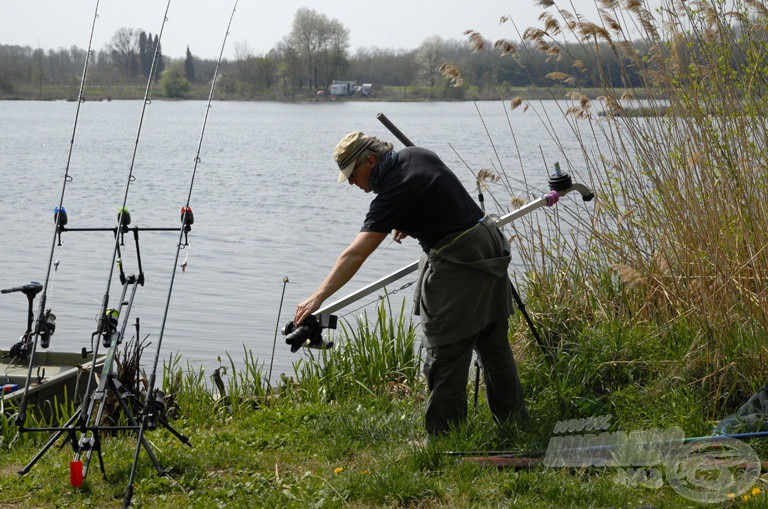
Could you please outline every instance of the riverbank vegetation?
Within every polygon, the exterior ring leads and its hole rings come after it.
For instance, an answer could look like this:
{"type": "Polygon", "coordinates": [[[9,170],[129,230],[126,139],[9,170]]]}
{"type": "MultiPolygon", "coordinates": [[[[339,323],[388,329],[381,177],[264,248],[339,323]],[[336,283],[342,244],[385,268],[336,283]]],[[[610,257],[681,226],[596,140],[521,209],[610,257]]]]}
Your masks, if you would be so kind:
{"type": "MultiPolygon", "coordinates": [[[[617,96],[612,79],[599,82],[599,100],[575,90],[561,109],[571,128],[542,141],[544,163],[551,168],[555,163],[595,191],[595,202],[581,204],[570,194],[549,212],[526,216],[507,231],[526,270],[513,276],[543,341],[537,344],[519,312],[509,325],[532,421],[522,425],[492,426],[480,383],[479,402],[466,423],[441,440],[426,443],[421,421],[426,390],[419,373],[418,328],[383,304],[371,322],[349,323],[336,338],[337,349],[300,361],[293,376],[267,385],[263,367],[252,359],[246,368],[229,367],[225,397],[207,382],[208,374],[175,358],[166,363],[164,387],[173,394],[177,418],[172,424],[195,444],[190,450],[162,428],[149,434],[161,462],[172,469],[168,477],[159,477],[143,455],[134,502],[141,507],[713,507],[675,492],[669,464],[639,469],[606,468],[486,468],[451,451],[544,451],[558,421],[610,415],[610,431],[681,428],[688,437],[708,435],[714,426],[766,382],[768,315],[768,205],[766,201],[766,86],[768,79],[766,28],[768,8],[760,2],[664,2],[654,13],[635,1],[603,1],[599,20],[590,20],[543,0],[542,26],[526,30],[521,41],[486,42],[476,31],[468,34],[473,49],[498,58],[493,45],[511,59],[534,52],[556,61],[576,43],[587,58],[565,72],[529,67],[530,74],[559,84],[577,82],[581,73],[602,76],[598,62],[610,54],[621,63],[619,76],[632,72],[641,79],[617,96]],[[576,154],[561,149],[564,136],[578,138],[583,150],[576,154]],[[640,104],[646,114],[640,117],[619,114],[640,104]]],[[[83,490],[68,487],[69,450],[53,450],[26,477],[13,476],[44,442],[42,437],[17,436],[12,421],[2,421],[0,504],[16,507],[119,505],[136,440],[110,436],[105,443],[106,482],[94,467],[83,490]]],[[[519,161],[498,161],[481,176],[500,213],[513,208],[520,200],[546,191],[529,184],[519,161]]],[[[765,480],[761,477],[743,492],[720,492],[719,507],[765,507],[765,480]]],[[[509,113],[545,116],[537,100],[509,97],[509,113]]],[[[472,79],[457,62],[442,67],[455,87],[468,87],[472,79]]],[[[762,459],[768,451],[765,441],[747,441],[762,459]]],[[[700,479],[704,486],[716,486],[712,477],[700,479]]],[[[516,144],[513,127],[507,139],[516,144]]]]}
{"type": "MultiPolygon", "coordinates": [[[[681,369],[691,333],[686,326],[676,326],[666,335],[616,322],[573,332],[574,345],[551,358],[530,343],[520,314],[513,320],[521,371],[535,425],[493,427],[480,383],[478,405],[471,407],[468,422],[439,441],[426,442],[423,430],[423,408],[427,390],[418,374],[421,364],[416,345],[417,330],[407,318],[391,319],[395,314],[382,302],[373,320],[345,325],[335,350],[297,363],[295,376],[272,382],[273,390],[267,390],[266,367],[249,356],[243,368],[225,363],[218,371],[226,380],[223,392],[209,380],[209,374],[172,356],[164,365],[163,386],[168,392],[172,427],[190,439],[191,449],[162,427],[145,434],[168,476],[160,477],[142,449],[133,501],[134,507],[262,507],[266,508],[345,507],[679,507],[682,500],[689,507],[712,507],[684,499],[669,486],[642,486],[626,478],[629,469],[545,469],[535,464],[548,444],[556,422],[570,417],[610,415],[612,428],[644,429],[680,426],[695,433],[709,429],[707,409],[699,404],[708,394],[700,384],[665,384],[658,381],[681,369]],[[471,458],[490,450],[527,451],[533,466],[519,469],[488,467],[471,458]]],[[[5,507],[120,507],[137,442],[123,435],[101,437],[106,476],[101,475],[95,453],[83,488],[75,489],[68,484],[71,447],[53,448],[22,478],[15,473],[34,457],[48,437],[30,433],[16,436],[13,424],[4,420],[0,440],[3,450],[0,484],[0,503],[5,507]]],[[[761,507],[766,498],[758,486],[729,502],[732,507],[761,507]]],[[[542,301],[534,297],[530,307],[540,309],[542,301]]],[[[71,415],[71,405],[61,415],[71,415]]]]}
{"type": "MultiPolygon", "coordinates": [[[[330,85],[335,81],[351,81],[359,85],[372,84],[372,94],[344,96],[345,100],[367,100],[408,101],[469,99],[465,89],[450,88],[437,71],[443,61],[452,61],[461,66],[472,85],[472,98],[499,99],[512,89],[533,89],[553,85],[548,80],[530,73],[528,69],[545,69],[549,72],[565,72],[576,59],[585,58],[578,44],[569,45],[568,59],[556,61],[534,51],[519,60],[499,59],[497,55],[473,55],[469,42],[435,36],[427,37],[417,49],[361,48],[351,54],[349,47],[349,30],[339,22],[311,9],[303,8],[297,11],[291,31],[273,49],[259,54],[242,44],[236,46],[236,58],[223,60],[216,98],[230,100],[268,100],[287,101],[328,100],[331,95],[330,85]]],[[[160,44],[160,57],[156,65],[154,97],[206,99],[217,61],[194,57],[194,40],[184,58],[174,58],[162,53],[162,41],[139,28],[120,28],[104,48],[95,48],[90,62],[85,96],[87,100],[143,99],[156,45],[160,44]],[[170,80],[181,76],[184,87],[171,86],[170,80]]],[[[76,100],[86,51],[78,47],[50,49],[0,45],[0,99],[52,100],[57,99],[76,100]]],[[[598,86],[602,78],[610,76],[614,86],[625,86],[623,80],[639,83],[637,75],[621,76],[618,71],[619,62],[607,55],[600,64],[603,68],[601,75],[582,75],[577,83],[560,86],[565,88],[598,86]]]]}

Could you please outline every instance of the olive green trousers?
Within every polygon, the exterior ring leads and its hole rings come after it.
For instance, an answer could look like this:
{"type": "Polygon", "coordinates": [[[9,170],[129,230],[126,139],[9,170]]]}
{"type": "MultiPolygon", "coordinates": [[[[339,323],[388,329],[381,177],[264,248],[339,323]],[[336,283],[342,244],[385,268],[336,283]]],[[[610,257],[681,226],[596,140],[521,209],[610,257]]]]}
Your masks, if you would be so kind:
{"type": "Polygon", "coordinates": [[[465,419],[467,415],[467,384],[473,349],[477,352],[480,363],[483,369],[487,400],[491,411],[497,422],[508,422],[515,419],[528,419],[521,386],[512,349],[507,336],[507,322],[502,323],[493,322],[476,334],[454,343],[438,347],[428,348],[424,368],[430,394],[428,399],[425,418],[426,429],[430,435],[444,434],[451,427],[465,419]]]}

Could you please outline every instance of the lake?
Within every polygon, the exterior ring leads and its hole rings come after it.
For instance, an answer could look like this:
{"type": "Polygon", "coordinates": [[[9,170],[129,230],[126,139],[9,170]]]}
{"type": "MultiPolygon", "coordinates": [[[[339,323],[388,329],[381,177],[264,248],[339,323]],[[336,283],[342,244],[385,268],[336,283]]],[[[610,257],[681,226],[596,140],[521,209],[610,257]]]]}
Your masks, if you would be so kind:
{"type": "MultiPolygon", "coordinates": [[[[548,169],[555,161],[580,160],[581,149],[562,116],[563,103],[541,102],[524,114],[521,109],[506,112],[503,102],[399,103],[337,101],[297,104],[254,102],[214,102],[208,118],[190,204],[196,218],[180,260],[187,260],[186,272],[177,271],[160,360],[178,352],[193,365],[214,366],[229,353],[239,364],[248,348],[266,367],[270,363],[276,325],[282,326],[292,318],[296,305],[318,287],[339,254],[357,234],[372,196],[336,181],[338,171],[332,159],[333,146],[348,132],[358,130],[395,142],[395,149],[403,147],[375,117],[381,111],[415,143],[437,152],[475,195],[474,180],[469,170],[504,168],[516,192],[523,198],[547,192],[548,169]],[[284,276],[289,278],[278,323],[284,276]]],[[[178,227],[180,208],[185,205],[207,103],[201,101],[154,101],[149,104],[139,133],[142,101],[83,102],[78,120],[64,200],[71,228],[113,228],[122,202],[137,138],[138,144],[127,200],[133,226],[148,228],[178,227]]],[[[34,280],[44,283],[54,237],[53,208],[59,204],[77,105],[72,102],[5,102],[0,102],[0,287],[9,288],[34,280]]],[[[122,288],[110,263],[115,242],[111,232],[65,232],[52,257],[58,266],[49,283],[48,303],[58,319],[50,350],[67,351],[88,348],[111,272],[110,305],[116,306],[122,288]]],[[[149,335],[143,363],[151,366],[173,269],[178,232],[140,232],[141,259],[147,283],[138,289],[130,320],[141,319],[141,336],[149,335]]],[[[420,257],[418,242],[408,238],[401,246],[386,240],[350,283],[326,304],[420,257]]],[[[0,348],[7,349],[25,332],[27,299],[20,293],[0,295],[0,348]]],[[[279,333],[273,371],[292,374],[292,364],[306,352],[292,354],[279,333]]],[[[371,296],[339,314],[349,320],[365,311],[375,316],[376,296],[371,296]]],[[[137,272],[134,242],[127,237],[122,262],[128,275],[137,272]]],[[[568,196],[558,207],[584,207],[577,198],[568,196]]],[[[392,297],[393,307],[399,308],[402,296],[410,298],[411,288],[392,297]]],[[[500,201],[510,197],[495,186],[500,201]]]]}

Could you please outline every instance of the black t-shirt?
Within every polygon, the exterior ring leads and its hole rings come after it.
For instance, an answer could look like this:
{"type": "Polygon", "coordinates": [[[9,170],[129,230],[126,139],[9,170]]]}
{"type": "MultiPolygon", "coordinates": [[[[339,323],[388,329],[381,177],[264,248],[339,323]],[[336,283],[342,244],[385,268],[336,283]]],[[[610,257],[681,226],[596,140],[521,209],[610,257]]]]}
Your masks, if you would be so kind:
{"type": "Polygon", "coordinates": [[[381,179],[379,192],[371,203],[361,231],[387,233],[396,229],[418,240],[425,253],[447,234],[465,230],[478,222],[485,215],[474,201],[453,172],[444,164],[436,154],[423,148],[410,147],[399,151],[397,162],[381,179]]]}

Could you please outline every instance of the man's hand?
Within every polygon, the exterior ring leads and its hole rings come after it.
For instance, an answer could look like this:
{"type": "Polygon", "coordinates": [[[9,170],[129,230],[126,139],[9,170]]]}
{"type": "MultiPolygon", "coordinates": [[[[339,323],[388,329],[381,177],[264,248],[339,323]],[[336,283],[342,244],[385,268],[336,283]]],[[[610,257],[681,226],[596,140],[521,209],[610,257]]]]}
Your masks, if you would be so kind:
{"type": "Polygon", "coordinates": [[[323,300],[322,300],[314,294],[297,306],[297,310],[293,320],[294,325],[298,327],[302,322],[322,305],[323,300]]]}
{"type": "Polygon", "coordinates": [[[375,250],[388,234],[375,232],[360,232],[355,239],[340,255],[331,271],[317,290],[307,299],[299,304],[293,321],[295,325],[300,325],[305,318],[321,307],[325,299],[329,297],[350,280],[368,256],[375,250]]]}
{"type": "Polygon", "coordinates": [[[408,235],[398,230],[393,230],[393,240],[399,244],[401,243],[402,239],[403,239],[409,236],[408,235]]]}

